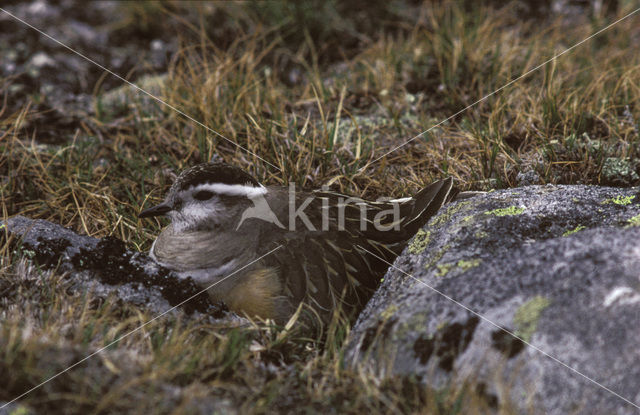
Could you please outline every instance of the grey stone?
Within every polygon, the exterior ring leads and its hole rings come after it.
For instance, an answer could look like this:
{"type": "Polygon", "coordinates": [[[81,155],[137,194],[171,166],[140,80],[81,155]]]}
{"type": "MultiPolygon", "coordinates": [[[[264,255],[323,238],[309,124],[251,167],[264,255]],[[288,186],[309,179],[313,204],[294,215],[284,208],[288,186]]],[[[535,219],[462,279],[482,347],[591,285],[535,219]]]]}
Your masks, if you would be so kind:
{"type": "Polygon", "coordinates": [[[221,325],[225,322],[232,326],[241,324],[246,321],[227,311],[223,304],[212,303],[208,296],[204,293],[197,295],[201,290],[192,279],[181,279],[169,270],[159,265],[145,254],[126,249],[123,242],[114,238],[96,238],[80,235],[59,225],[43,220],[34,220],[19,216],[6,220],[3,225],[7,227],[9,239],[21,253],[46,269],[55,268],[61,272],[68,272],[73,282],[70,291],[79,292],[91,291],[98,297],[105,298],[110,295],[114,295],[121,301],[142,307],[155,314],[185,312],[187,316],[211,318],[221,325]]]}
{"type": "Polygon", "coordinates": [[[167,79],[167,73],[160,75],[147,75],[140,78],[135,81],[137,88],[127,84],[116,88],[105,93],[98,98],[103,109],[108,112],[117,113],[125,111],[129,111],[137,108],[136,104],[141,104],[147,116],[158,116],[164,110],[164,106],[154,99],[139,90],[139,88],[154,96],[161,98],[167,79]]]}
{"type": "Polygon", "coordinates": [[[527,186],[537,184],[541,182],[539,175],[533,170],[527,170],[518,173],[516,177],[517,182],[519,186],[527,186]]]}
{"type": "Polygon", "coordinates": [[[555,186],[547,185],[496,191],[452,204],[445,208],[422,229],[384,277],[383,283],[360,316],[348,339],[345,358],[347,364],[358,366],[375,376],[414,375],[427,385],[438,389],[467,382],[474,385],[492,407],[513,406],[525,413],[547,413],[627,414],[638,413],[638,408],[616,395],[640,405],[640,194],[637,188],[622,189],[584,186],[555,186]]]}

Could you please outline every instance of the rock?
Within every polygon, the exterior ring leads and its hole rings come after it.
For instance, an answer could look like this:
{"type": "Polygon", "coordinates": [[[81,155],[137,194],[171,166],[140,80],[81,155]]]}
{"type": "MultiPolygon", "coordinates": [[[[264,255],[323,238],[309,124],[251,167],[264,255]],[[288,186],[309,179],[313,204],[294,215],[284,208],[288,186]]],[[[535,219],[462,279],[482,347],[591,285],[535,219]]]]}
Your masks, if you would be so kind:
{"type": "Polygon", "coordinates": [[[538,174],[534,170],[530,169],[523,171],[517,173],[516,179],[519,187],[532,185],[539,184],[541,180],[538,174]]]}
{"type": "Polygon", "coordinates": [[[47,66],[54,67],[56,62],[45,53],[43,52],[38,52],[30,58],[29,64],[36,68],[40,69],[47,66]]]}
{"type": "Polygon", "coordinates": [[[43,220],[34,220],[19,216],[7,220],[1,225],[7,227],[9,236],[19,237],[12,243],[25,255],[44,268],[56,268],[60,271],[68,272],[73,282],[71,290],[82,292],[91,291],[99,297],[106,297],[113,294],[121,300],[146,309],[155,314],[165,313],[177,304],[186,314],[198,317],[205,315],[217,320],[224,320],[235,327],[244,320],[228,312],[223,304],[213,304],[206,294],[198,294],[201,290],[193,280],[180,278],[167,269],[159,265],[145,254],[127,250],[122,241],[111,237],[100,239],[80,235],[59,225],[43,220]]]}
{"type": "Polygon", "coordinates": [[[406,375],[415,376],[428,386],[438,389],[465,383],[475,385],[477,394],[485,398],[489,408],[514,407],[526,413],[564,414],[568,413],[609,414],[636,413],[640,398],[639,320],[640,314],[640,194],[637,188],[623,189],[583,186],[556,186],[546,185],[492,192],[450,205],[433,218],[416,236],[386,275],[381,286],[360,316],[348,339],[345,356],[346,362],[378,376],[406,375]]]}
{"type": "MultiPolygon", "coordinates": [[[[146,116],[158,116],[164,110],[164,106],[150,96],[130,85],[126,84],[109,91],[98,97],[99,105],[103,110],[112,114],[121,114],[136,108],[136,103],[140,104],[145,112],[146,116]]],[[[167,74],[150,76],[150,75],[144,76],[134,82],[137,87],[161,99],[163,90],[165,86],[167,78],[167,74]]]]}

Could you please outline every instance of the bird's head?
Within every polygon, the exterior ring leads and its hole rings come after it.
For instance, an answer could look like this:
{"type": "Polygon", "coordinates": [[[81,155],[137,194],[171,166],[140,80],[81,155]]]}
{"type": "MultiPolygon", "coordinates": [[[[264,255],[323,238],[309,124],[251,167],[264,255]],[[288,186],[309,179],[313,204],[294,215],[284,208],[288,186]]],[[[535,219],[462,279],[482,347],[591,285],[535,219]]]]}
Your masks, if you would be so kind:
{"type": "Polygon", "coordinates": [[[175,232],[234,228],[243,211],[252,205],[251,199],[264,195],[268,190],[255,179],[242,169],[220,162],[212,162],[197,165],[185,170],[176,178],[165,199],[161,204],[144,210],[139,214],[140,218],[164,215],[170,218],[175,232]]]}

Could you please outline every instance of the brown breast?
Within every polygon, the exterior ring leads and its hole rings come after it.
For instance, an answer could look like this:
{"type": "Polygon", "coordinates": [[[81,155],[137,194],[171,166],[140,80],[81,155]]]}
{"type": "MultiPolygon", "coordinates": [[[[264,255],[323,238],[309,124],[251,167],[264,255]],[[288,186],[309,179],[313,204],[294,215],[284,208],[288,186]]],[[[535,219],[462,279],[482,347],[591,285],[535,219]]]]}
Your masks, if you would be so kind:
{"type": "MultiPolygon", "coordinates": [[[[271,319],[281,324],[285,322],[290,315],[290,309],[289,300],[283,296],[282,285],[276,268],[267,268],[261,267],[249,271],[238,278],[238,282],[232,289],[225,293],[222,299],[230,309],[241,315],[246,315],[249,317],[258,317],[262,319],[271,319]]],[[[216,293],[214,296],[220,295],[216,293]]]]}

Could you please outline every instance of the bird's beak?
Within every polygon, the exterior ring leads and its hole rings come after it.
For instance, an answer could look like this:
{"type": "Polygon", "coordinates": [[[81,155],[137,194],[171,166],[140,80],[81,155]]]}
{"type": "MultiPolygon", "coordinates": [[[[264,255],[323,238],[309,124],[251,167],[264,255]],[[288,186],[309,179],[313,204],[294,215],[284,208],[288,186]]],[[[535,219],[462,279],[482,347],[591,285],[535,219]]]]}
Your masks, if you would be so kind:
{"type": "Polygon", "coordinates": [[[163,215],[173,209],[168,205],[163,203],[156,206],[146,209],[139,213],[138,217],[141,218],[158,216],[163,215]]]}

